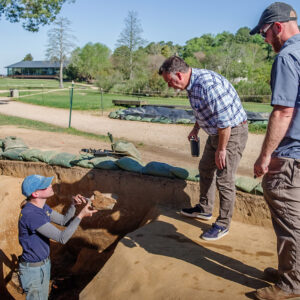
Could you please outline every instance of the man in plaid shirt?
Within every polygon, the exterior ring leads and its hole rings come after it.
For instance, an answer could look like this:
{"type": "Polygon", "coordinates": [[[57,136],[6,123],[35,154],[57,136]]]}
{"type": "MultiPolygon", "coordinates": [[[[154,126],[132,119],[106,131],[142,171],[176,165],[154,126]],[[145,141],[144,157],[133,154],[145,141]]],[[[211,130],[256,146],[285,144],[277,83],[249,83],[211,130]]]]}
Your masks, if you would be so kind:
{"type": "Polygon", "coordinates": [[[199,163],[200,183],[200,201],[195,207],[182,209],[181,214],[185,216],[207,220],[211,219],[215,198],[216,185],[219,191],[220,205],[219,215],[215,222],[210,229],[202,234],[201,238],[207,240],[217,240],[228,233],[233,212],[235,197],[235,174],[241,157],[247,141],[248,131],[247,116],[242,106],[237,93],[234,88],[228,80],[222,76],[210,70],[190,68],[182,59],[176,56],[173,56],[165,60],[158,72],[168,84],[169,87],[182,90],[187,90],[188,95],[196,120],[194,127],[188,137],[189,140],[193,138],[198,140],[198,132],[201,127],[208,135],[203,155],[199,163]]]}

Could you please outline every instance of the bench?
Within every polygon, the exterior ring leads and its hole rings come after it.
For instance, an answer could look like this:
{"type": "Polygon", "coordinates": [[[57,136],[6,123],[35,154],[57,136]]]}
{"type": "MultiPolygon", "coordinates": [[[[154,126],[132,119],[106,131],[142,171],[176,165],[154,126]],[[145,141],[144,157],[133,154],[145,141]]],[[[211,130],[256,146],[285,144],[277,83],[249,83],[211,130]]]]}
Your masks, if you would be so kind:
{"type": "Polygon", "coordinates": [[[134,106],[138,107],[144,105],[148,104],[147,103],[147,101],[141,100],[112,100],[112,103],[117,106],[123,106],[127,107],[134,106]]]}
{"type": "Polygon", "coordinates": [[[188,109],[192,109],[191,106],[179,105],[172,105],[156,104],[148,104],[144,106],[151,106],[160,107],[173,108],[188,109]]]}

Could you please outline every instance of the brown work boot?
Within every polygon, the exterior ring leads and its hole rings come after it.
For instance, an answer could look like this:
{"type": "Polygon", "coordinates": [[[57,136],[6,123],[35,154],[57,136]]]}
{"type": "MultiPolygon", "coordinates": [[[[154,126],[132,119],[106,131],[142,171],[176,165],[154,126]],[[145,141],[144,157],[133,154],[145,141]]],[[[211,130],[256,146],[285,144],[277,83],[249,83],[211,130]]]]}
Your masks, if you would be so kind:
{"type": "Polygon", "coordinates": [[[263,273],[264,279],[265,279],[270,282],[277,283],[280,279],[280,275],[278,270],[270,267],[269,267],[265,269],[263,273]]]}
{"type": "Polygon", "coordinates": [[[300,300],[300,294],[289,294],[280,289],[278,286],[274,285],[272,286],[271,286],[263,288],[257,290],[254,295],[256,299],[263,300],[282,300],[287,299],[300,300]]]}

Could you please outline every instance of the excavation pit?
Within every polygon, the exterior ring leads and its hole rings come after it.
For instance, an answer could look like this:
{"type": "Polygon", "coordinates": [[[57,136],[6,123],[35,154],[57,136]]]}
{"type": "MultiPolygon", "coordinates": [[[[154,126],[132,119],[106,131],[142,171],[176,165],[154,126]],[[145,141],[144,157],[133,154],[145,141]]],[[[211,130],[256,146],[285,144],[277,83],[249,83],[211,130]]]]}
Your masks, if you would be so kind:
{"type": "MultiPolygon", "coordinates": [[[[118,195],[118,200],[112,210],[100,211],[96,213],[90,218],[83,219],[77,231],[65,246],[51,241],[52,280],[52,299],[102,299],[104,295],[99,296],[99,291],[95,292],[94,298],[91,295],[101,280],[101,271],[107,262],[114,257],[114,252],[120,241],[125,245],[136,231],[142,230],[144,236],[147,228],[158,231],[167,231],[173,227],[166,225],[168,219],[181,220],[176,212],[181,208],[196,204],[199,196],[199,184],[182,180],[143,175],[124,171],[108,171],[96,169],[84,169],[79,167],[67,168],[52,166],[36,162],[0,161],[0,201],[1,205],[0,228],[1,233],[0,248],[0,263],[2,271],[0,281],[0,294],[10,299],[24,299],[24,297],[16,292],[11,281],[12,275],[17,263],[17,257],[22,253],[18,241],[17,223],[20,210],[20,204],[24,198],[21,193],[20,186],[24,177],[31,174],[38,174],[46,176],[55,176],[53,183],[55,196],[47,201],[51,208],[64,213],[70,204],[71,196],[79,193],[86,197],[90,197],[93,191],[98,190],[102,193],[113,193],[118,195]],[[161,215],[165,218],[162,222],[161,215]]],[[[267,228],[271,226],[270,216],[263,197],[237,192],[234,220],[246,224],[259,225],[267,228]]],[[[185,245],[184,238],[181,234],[177,239],[181,245],[185,245]]],[[[106,299],[116,299],[115,296],[108,295],[106,299]]],[[[218,213],[218,205],[216,205],[214,215],[218,213]]],[[[143,248],[148,249],[147,245],[143,243],[143,248]]],[[[131,251],[129,246],[125,251],[131,251]]]]}

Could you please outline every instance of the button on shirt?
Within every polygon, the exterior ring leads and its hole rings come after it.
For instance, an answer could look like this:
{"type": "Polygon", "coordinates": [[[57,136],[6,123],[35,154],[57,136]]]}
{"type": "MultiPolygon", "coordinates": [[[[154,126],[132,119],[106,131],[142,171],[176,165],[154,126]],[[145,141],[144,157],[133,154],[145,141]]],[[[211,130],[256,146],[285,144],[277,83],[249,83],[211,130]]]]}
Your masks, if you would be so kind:
{"type": "Polygon", "coordinates": [[[247,120],[247,116],[243,108],[237,92],[228,80],[219,74],[209,70],[192,68],[191,76],[189,84],[186,89],[188,93],[189,100],[199,127],[206,131],[207,134],[212,135],[218,134],[218,128],[234,127],[247,120]]]}
{"type": "Polygon", "coordinates": [[[39,262],[45,259],[49,256],[50,252],[50,239],[38,233],[37,229],[46,223],[50,222],[50,217],[52,210],[46,203],[42,209],[28,202],[21,211],[19,219],[19,241],[23,249],[22,259],[27,262],[39,262]]]}
{"type": "Polygon", "coordinates": [[[298,159],[300,159],[300,111],[299,113],[300,102],[300,34],[297,34],[286,41],[280,51],[273,64],[271,74],[271,81],[272,97],[271,104],[272,106],[277,105],[288,107],[294,107],[294,114],[289,127],[288,131],[276,150],[274,152],[272,156],[281,157],[288,157],[298,159]]]}

